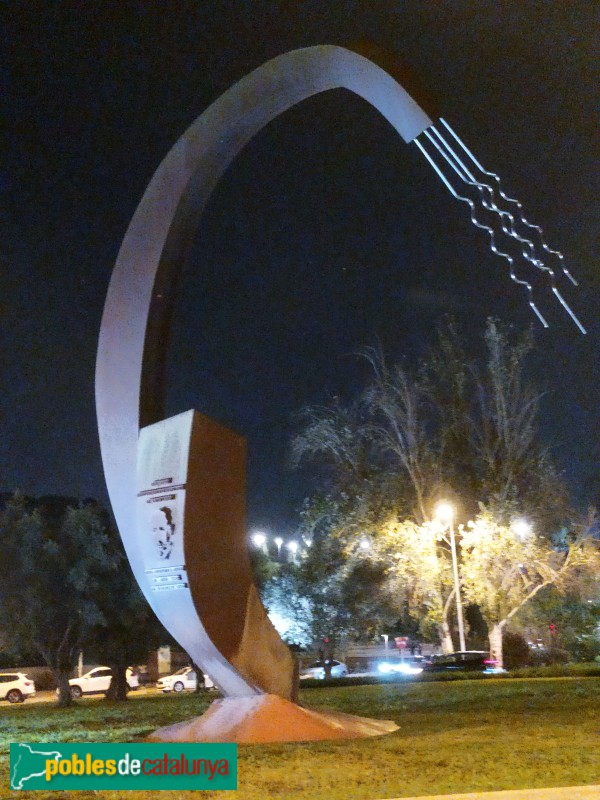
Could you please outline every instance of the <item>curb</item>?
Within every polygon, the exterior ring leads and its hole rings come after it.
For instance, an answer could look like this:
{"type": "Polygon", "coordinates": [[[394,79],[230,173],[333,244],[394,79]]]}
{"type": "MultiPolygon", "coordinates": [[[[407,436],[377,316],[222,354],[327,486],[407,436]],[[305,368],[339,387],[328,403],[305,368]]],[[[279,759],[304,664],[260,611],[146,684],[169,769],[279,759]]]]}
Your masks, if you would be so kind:
{"type": "Polygon", "coordinates": [[[416,797],[390,798],[388,800],[600,800],[600,784],[590,786],[562,787],[539,789],[530,789],[484,792],[477,792],[465,794],[424,795],[416,797]]]}

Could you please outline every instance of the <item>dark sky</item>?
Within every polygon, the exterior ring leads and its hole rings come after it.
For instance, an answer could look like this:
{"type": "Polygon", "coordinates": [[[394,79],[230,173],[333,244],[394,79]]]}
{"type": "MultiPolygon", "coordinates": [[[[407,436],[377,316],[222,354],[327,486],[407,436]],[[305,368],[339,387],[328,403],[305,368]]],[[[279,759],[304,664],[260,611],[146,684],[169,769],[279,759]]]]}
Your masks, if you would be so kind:
{"type": "MultiPolygon", "coordinates": [[[[0,490],[106,497],[96,434],[93,388],[96,343],[107,285],[122,238],[146,186],[168,149],[203,110],[235,81],[270,58],[302,45],[347,43],[366,37],[402,54],[441,103],[442,112],[484,164],[502,175],[507,190],[523,202],[529,219],[543,226],[550,245],[564,252],[581,286],[564,292],[590,333],[582,337],[546,291],[538,296],[552,327],[538,330],[534,377],[545,391],[542,431],[582,504],[597,499],[600,420],[597,391],[599,346],[597,238],[598,196],[597,85],[598,4],[586,1],[410,0],[281,2],[256,0],[197,2],[27,2],[2,3],[4,140],[0,188],[2,200],[2,391],[0,403],[0,490]]],[[[504,263],[489,252],[487,235],[471,227],[466,206],[453,200],[414,147],[405,145],[376,112],[351,94],[339,90],[308,100],[273,122],[248,145],[221,182],[203,218],[181,294],[172,345],[169,412],[195,407],[244,433],[249,438],[249,524],[284,530],[307,488],[302,475],[291,474],[284,465],[292,413],[302,405],[350,395],[361,385],[365,368],[351,353],[379,337],[390,357],[414,363],[430,341],[432,330],[445,312],[453,312],[475,339],[491,314],[524,329],[534,321],[522,291],[509,280],[504,263]]]]}

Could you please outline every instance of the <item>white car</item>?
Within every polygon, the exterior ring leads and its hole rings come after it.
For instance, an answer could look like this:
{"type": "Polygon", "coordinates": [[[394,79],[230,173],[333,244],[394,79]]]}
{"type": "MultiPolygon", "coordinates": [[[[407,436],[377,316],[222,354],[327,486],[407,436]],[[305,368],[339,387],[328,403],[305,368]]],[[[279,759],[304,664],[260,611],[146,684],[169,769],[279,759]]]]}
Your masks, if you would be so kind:
{"type": "Polygon", "coordinates": [[[35,683],[24,673],[17,672],[13,673],[6,673],[0,674],[0,700],[4,699],[11,703],[18,703],[23,702],[26,698],[36,696],[35,683]]]}
{"type": "MultiPolygon", "coordinates": [[[[99,666],[89,671],[83,675],[69,680],[72,696],[78,698],[85,694],[97,694],[107,692],[112,678],[112,671],[109,667],[99,666]]],[[[126,678],[128,690],[139,688],[139,681],[137,676],[129,667],[126,671],[126,678]]]]}
{"type": "MultiPolygon", "coordinates": [[[[318,660],[311,663],[304,669],[300,675],[301,680],[310,678],[322,680],[325,679],[325,664],[322,660],[318,660]]],[[[327,660],[327,665],[331,664],[331,677],[334,678],[345,677],[348,673],[348,669],[345,664],[336,660],[331,661],[327,660]]]]}
{"type": "MultiPolygon", "coordinates": [[[[172,675],[162,677],[157,682],[156,687],[164,692],[181,692],[185,690],[195,691],[197,687],[197,681],[196,672],[190,667],[185,667],[180,669],[172,675]]],[[[215,689],[215,685],[208,675],[204,674],[204,687],[207,689],[215,689]]]]}

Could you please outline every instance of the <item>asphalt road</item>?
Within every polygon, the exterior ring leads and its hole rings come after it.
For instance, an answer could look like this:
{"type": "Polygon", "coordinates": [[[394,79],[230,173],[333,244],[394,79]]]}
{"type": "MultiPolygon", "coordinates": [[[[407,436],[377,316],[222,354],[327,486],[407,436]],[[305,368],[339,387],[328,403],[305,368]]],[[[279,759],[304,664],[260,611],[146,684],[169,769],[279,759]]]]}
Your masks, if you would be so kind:
{"type": "MultiPolygon", "coordinates": [[[[42,703],[56,702],[56,693],[54,690],[50,691],[41,691],[37,690],[35,696],[26,699],[22,705],[26,705],[42,703]]],[[[142,687],[129,693],[129,698],[134,699],[137,697],[162,694],[162,692],[154,687],[142,687]]],[[[99,694],[83,696],[83,701],[96,700],[100,700],[104,699],[104,693],[99,694]]],[[[5,707],[10,705],[6,700],[0,703],[0,708],[5,707]]]]}

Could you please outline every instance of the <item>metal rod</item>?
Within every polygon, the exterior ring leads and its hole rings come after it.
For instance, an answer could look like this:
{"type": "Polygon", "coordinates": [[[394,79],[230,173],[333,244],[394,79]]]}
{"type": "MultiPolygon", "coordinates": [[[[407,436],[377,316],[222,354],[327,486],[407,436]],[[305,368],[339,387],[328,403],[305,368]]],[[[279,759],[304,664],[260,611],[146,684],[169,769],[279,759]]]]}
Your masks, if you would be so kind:
{"type": "Polygon", "coordinates": [[[455,598],[457,614],[459,636],[460,650],[465,652],[466,648],[463,613],[458,566],[453,518],[450,522],[450,534],[455,590],[455,598]]]}

